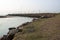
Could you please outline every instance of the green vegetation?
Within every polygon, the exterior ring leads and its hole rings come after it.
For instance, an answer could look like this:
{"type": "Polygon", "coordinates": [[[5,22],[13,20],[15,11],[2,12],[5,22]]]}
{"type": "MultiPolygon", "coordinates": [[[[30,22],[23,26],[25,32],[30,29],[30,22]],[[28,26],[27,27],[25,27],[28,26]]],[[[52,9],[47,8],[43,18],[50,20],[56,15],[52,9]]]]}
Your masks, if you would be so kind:
{"type": "Polygon", "coordinates": [[[20,32],[16,34],[15,35],[13,40],[60,40],[60,17],[59,19],[60,15],[60,14],[54,17],[50,18],[45,19],[47,18],[41,19],[39,19],[25,26],[24,25],[23,32],[20,33],[20,32]]]}

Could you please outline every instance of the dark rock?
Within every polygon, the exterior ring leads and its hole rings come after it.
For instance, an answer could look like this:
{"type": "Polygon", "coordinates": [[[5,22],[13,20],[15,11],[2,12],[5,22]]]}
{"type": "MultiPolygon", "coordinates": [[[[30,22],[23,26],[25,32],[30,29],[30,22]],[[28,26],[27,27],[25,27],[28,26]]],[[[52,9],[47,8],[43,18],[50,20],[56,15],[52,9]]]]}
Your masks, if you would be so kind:
{"type": "Polygon", "coordinates": [[[16,29],[14,26],[13,28],[9,28],[9,30],[16,29]]]}
{"type": "Polygon", "coordinates": [[[12,35],[8,35],[7,39],[10,40],[12,40],[13,39],[15,34],[10,34],[12,35]]]}
{"type": "Polygon", "coordinates": [[[9,33],[8,31],[7,35],[3,35],[2,39],[1,37],[0,40],[12,40],[13,39],[15,34],[19,32],[22,32],[23,27],[21,27],[17,28],[17,29],[13,27],[14,28],[9,28],[9,33]]]}
{"type": "Polygon", "coordinates": [[[19,32],[18,31],[16,28],[9,28],[9,32],[7,34],[7,38],[8,40],[12,40],[13,39],[15,34],[19,32]]]}
{"type": "Polygon", "coordinates": [[[17,33],[19,31],[16,29],[11,29],[10,31],[9,29],[8,35],[12,35],[17,33]]]}

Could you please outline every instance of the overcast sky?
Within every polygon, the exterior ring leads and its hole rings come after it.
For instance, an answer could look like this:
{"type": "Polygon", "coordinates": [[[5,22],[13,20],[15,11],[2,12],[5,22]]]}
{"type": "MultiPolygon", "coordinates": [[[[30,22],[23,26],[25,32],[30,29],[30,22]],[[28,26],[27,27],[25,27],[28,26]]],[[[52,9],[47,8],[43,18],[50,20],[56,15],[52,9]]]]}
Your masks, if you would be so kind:
{"type": "Polygon", "coordinates": [[[60,12],[60,0],[0,0],[0,14],[5,14],[15,12],[40,12],[38,11],[43,12],[60,12]]]}

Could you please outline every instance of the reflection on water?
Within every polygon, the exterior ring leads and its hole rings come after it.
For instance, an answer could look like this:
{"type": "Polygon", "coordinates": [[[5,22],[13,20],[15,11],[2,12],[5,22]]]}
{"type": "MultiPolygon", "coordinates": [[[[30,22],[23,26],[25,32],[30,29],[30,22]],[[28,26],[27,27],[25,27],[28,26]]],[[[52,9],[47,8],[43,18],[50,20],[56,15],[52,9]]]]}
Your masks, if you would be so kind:
{"type": "Polygon", "coordinates": [[[26,22],[28,22],[32,21],[33,18],[21,17],[15,17],[11,18],[0,18],[0,37],[8,32],[8,28],[12,27],[16,27],[26,22]]]}

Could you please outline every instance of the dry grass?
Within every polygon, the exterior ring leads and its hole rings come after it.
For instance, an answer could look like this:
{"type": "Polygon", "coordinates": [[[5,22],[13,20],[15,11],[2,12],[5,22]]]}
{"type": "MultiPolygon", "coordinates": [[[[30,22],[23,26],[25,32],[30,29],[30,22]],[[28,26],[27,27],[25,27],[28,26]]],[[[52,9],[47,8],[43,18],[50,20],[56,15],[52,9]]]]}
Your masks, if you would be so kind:
{"type": "Polygon", "coordinates": [[[13,40],[60,40],[60,17],[59,19],[60,15],[57,15],[56,17],[45,19],[40,19],[25,26],[24,25],[23,33],[17,33],[14,38],[13,40]],[[32,26],[35,31],[30,33],[29,31],[28,33],[28,29],[31,28],[32,26]]]}

